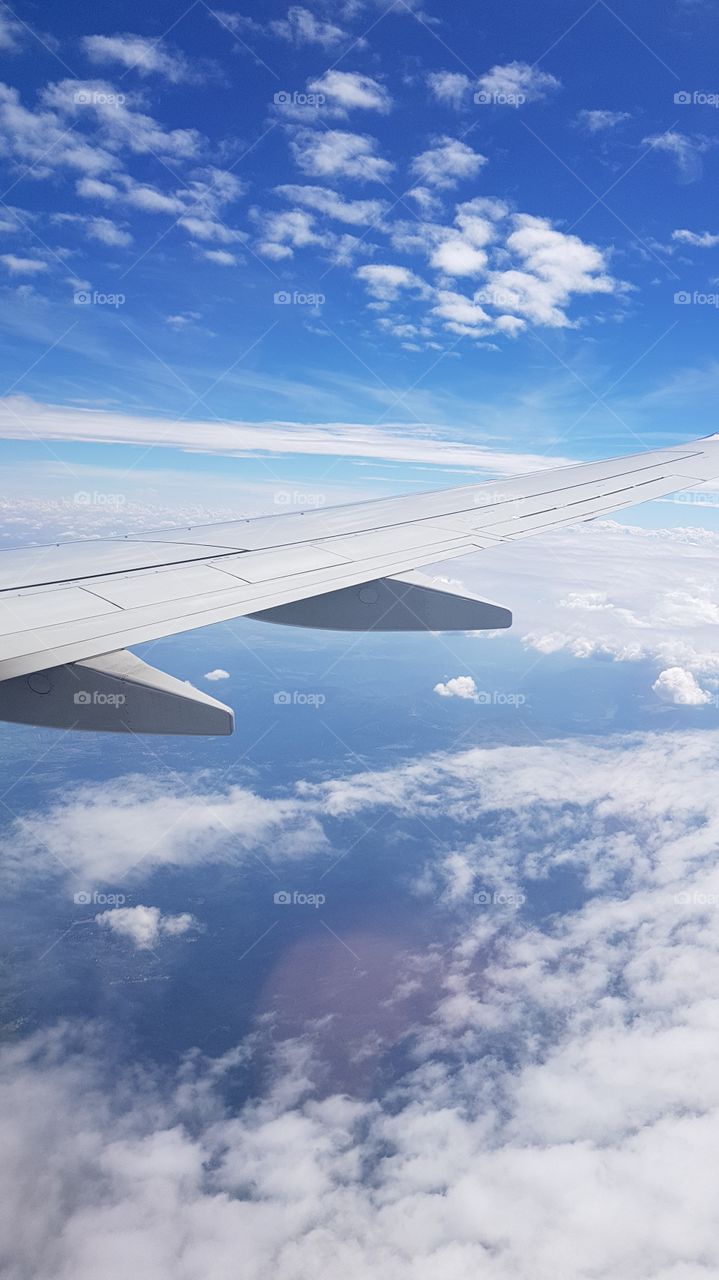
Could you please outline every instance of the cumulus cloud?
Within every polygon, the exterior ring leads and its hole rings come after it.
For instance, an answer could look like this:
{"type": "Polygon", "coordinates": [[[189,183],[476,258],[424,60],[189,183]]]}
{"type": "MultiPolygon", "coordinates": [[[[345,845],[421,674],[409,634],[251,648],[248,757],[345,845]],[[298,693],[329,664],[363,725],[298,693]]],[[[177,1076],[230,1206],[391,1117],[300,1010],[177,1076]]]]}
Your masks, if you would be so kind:
{"type": "Polygon", "coordinates": [[[87,219],[86,226],[88,236],[110,247],[128,247],[132,242],[132,235],[110,219],[103,216],[87,219]]]}
{"type": "Polygon", "coordinates": [[[230,678],[230,673],[222,668],[217,668],[205,673],[203,678],[210,681],[217,681],[230,678]]]}
{"type": "Polygon", "coordinates": [[[674,666],[666,669],[661,672],[652,686],[653,690],[662,700],[676,705],[691,706],[698,706],[713,702],[714,698],[710,693],[700,687],[693,673],[678,666],[674,666]]]}
{"type": "Polygon", "coordinates": [[[412,172],[420,182],[436,188],[447,189],[455,186],[460,182],[474,177],[487,162],[487,157],[473,150],[468,144],[446,135],[441,135],[434,138],[430,147],[412,160],[411,165],[412,172]]]}
{"type": "Polygon", "coordinates": [[[541,100],[550,92],[561,88],[560,81],[554,76],[524,62],[514,61],[509,63],[494,66],[478,79],[478,93],[489,100],[500,102],[507,100],[518,105],[522,103],[541,100]]]}
{"type": "Polygon", "coordinates": [[[472,82],[468,76],[463,73],[444,71],[428,73],[426,78],[428,86],[434,98],[439,102],[458,109],[467,102],[471,101],[470,94],[472,87],[472,82]]]}
{"type": "Polygon", "coordinates": [[[175,915],[165,914],[156,906],[137,905],[133,907],[118,907],[96,914],[95,920],[100,926],[108,929],[119,937],[130,940],[138,950],[153,949],[164,937],[177,937],[197,928],[197,921],[189,912],[175,915]]]}
{"type": "Polygon", "coordinates": [[[377,140],[369,136],[338,130],[325,130],[320,133],[301,129],[292,140],[291,147],[298,166],[305,172],[314,176],[323,177],[343,176],[364,181],[387,181],[395,165],[377,154],[377,140]]]}
{"type": "Polygon", "coordinates": [[[390,111],[392,104],[391,96],[385,87],[370,76],[355,72],[346,72],[333,69],[327,71],[320,77],[308,82],[308,90],[313,93],[322,94],[331,106],[345,113],[352,109],[375,110],[385,114],[390,111]]]}
{"type": "Polygon", "coordinates": [[[445,698],[458,698],[463,700],[478,701],[478,691],[475,680],[471,676],[461,675],[450,679],[445,682],[439,682],[434,687],[434,692],[445,698]]]}
{"type": "Polygon", "coordinates": [[[396,300],[402,291],[411,290],[423,291],[425,287],[421,279],[406,267],[393,264],[369,264],[358,268],[356,274],[359,279],[363,281],[372,297],[385,302],[396,300]]]}

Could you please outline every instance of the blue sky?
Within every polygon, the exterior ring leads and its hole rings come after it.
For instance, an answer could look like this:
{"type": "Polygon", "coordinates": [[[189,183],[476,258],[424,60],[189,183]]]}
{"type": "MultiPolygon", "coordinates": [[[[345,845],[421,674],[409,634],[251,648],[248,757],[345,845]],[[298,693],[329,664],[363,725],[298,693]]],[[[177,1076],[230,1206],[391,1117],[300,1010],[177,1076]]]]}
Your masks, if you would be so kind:
{"type": "MultiPolygon", "coordinates": [[[[524,22],[521,6],[445,4],[439,13],[400,1],[212,10],[201,0],[194,5],[106,6],[97,15],[70,3],[60,14],[4,7],[3,276],[6,396],[3,435],[42,437],[33,402],[113,412],[117,437],[124,438],[123,414],[142,421],[148,442],[157,444],[146,418],[180,418],[201,448],[214,421],[360,424],[401,427],[409,460],[417,432],[481,443],[523,456],[595,456],[714,430],[717,251],[713,6],[695,3],[632,6],[631,14],[603,3],[548,8],[524,22]]],[[[356,475],[342,463],[335,478],[356,484],[356,475]]],[[[173,443],[177,428],[161,428],[162,444],[173,443]]],[[[77,433],[69,414],[59,436],[77,433]]],[[[165,466],[152,449],[148,466],[165,466]]]]}

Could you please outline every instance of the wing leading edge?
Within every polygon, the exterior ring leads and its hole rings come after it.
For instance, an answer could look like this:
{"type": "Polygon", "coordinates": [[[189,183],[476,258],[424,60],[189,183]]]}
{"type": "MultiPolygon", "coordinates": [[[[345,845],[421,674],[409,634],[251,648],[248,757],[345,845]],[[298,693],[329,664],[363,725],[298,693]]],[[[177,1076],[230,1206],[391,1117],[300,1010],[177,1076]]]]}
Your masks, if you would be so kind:
{"type": "MultiPolygon", "coordinates": [[[[719,477],[719,436],[672,448],[645,452],[604,461],[545,470],[514,478],[402,497],[214,525],[151,532],[138,536],[0,552],[0,682],[12,682],[0,690],[0,719],[40,718],[43,695],[32,691],[28,678],[41,671],[55,688],[54,670],[116,653],[132,645],[241,616],[289,624],[354,630],[463,629],[506,626],[512,621],[508,611],[469,596],[429,588],[412,579],[412,570],[613,512],[719,477]],[[26,687],[31,709],[21,706],[26,687]]],[[[180,726],[156,731],[185,732],[186,714],[177,699],[177,690],[163,690],[156,696],[174,698],[172,711],[159,719],[180,726]]],[[[84,727],[122,729],[111,721],[84,727]]],[[[70,710],[66,723],[76,726],[70,710]]]]}

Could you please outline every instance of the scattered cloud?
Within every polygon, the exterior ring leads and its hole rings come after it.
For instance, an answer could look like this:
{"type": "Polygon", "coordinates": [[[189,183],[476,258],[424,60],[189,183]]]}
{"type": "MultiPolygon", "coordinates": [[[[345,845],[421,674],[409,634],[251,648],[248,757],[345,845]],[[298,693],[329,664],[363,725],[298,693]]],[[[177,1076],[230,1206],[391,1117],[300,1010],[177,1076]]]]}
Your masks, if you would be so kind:
{"type": "Polygon", "coordinates": [[[411,163],[412,172],[420,182],[439,189],[447,189],[455,186],[460,182],[474,177],[487,162],[487,157],[476,152],[466,143],[445,135],[434,137],[431,147],[415,157],[411,163]]]}
{"type": "Polygon", "coordinates": [[[0,13],[0,50],[7,53],[15,52],[19,47],[21,43],[23,35],[23,29],[20,23],[9,13],[0,13]]]}
{"type": "Polygon", "coordinates": [[[707,232],[697,233],[684,229],[679,229],[672,232],[672,240],[688,244],[694,247],[709,248],[716,247],[719,243],[719,234],[707,232]]]}
{"type": "Polygon", "coordinates": [[[238,260],[236,255],[226,250],[207,249],[202,251],[202,255],[204,259],[216,265],[228,267],[237,265],[238,260]]]}
{"type": "Polygon", "coordinates": [[[163,914],[157,906],[137,905],[133,907],[116,907],[97,914],[94,919],[100,926],[107,928],[121,938],[129,939],[138,950],[154,949],[164,937],[177,937],[197,928],[197,922],[191,914],[183,913],[175,915],[163,914]]]}
{"type": "Polygon", "coordinates": [[[383,302],[395,301],[404,290],[416,290],[423,294],[426,287],[421,279],[404,266],[389,264],[372,264],[359,267],[356,272],[357,277],[363,281],[372,297],[383,302]]]}
{"type": "Polygon", "coordinates": [[[517,106],[527,102],[538,101],[546,97],[549,92],[558,90],[561,86],[560,81],[554,76],[524,62],[514,61],[509,63],[494,66],[478,79],[478,92],[488,100],[500,104],[505,100],[517,106]]]}
{"type": "Polygon", "coordinates": [[[132,235],[107,217],[95,217],[87,220],[86,226],[88,236],[110,247],[128,247],[132,242],[132,235]]]}
{"type": "Polygon", "coordinates": [[[666,152],[674,160],[679,181],[686,184],[699,180],[703,172],[702,156],[714,142],[702,136],[691,137],[675,130],[669,130],[662,134],[651,135],[643,139],[643,144],[656,150],[666,152]]]}
{"type": "Polygon", "coordinates": [[[220,23],[239,36],[259,35],[279,38],[298,47],[316,45],[328,50],[349,38],[347,31],[333,22],[319,17],[310,10],[300,5],[294,5],[289,8],[285,18],[271,20],[264,25],[253,18],[227,11],[215,10],[215,16],[220,23]]]}
{"type": "Polygon", "coordinates": [[[112,36],[98,35],[84,36],[82,42],[84,50],[91,62],[97,65],[118,64],[143,76],[157,74],[175,84],[185,82],[196,83],[203,78],[199,68],[195,68],[183,53],[166,47],[162,40],[156,40],[146,37],[127,33],[112,36]]]}
{"type": "Polygon", "coordinates": [[[378,142],[373,137],[339,130],[326,130],[319,132],[300,130],[291,140],[291,148],[297,164],[307,174],[325,178],[339,176],[365,181],[387,181],[395,167],[391,162],[377,155],[378,142]]]}
{"type": "Polygon", "coordinates": [[[205,673],[203,679],[210,681],[218,681],[228,679],[230,678],[230,673],[222,668],[217,668],[205,673]]]}
{"type": "Polygon", "coordinates": [[[674,666],[666,669],[661,672],[652,686],[653,690],[662,700],[676,705],[693,706],[706,705],[714,700],[711,694],[700,687],[693,673],[678,666],[674,666]]]}
{"type": "Polygon", "coordinates": [[[20,257],[11,253],[1,254],[0,259],[11,274],[16,275],[37,275],[45,272],[49,269],[47,262],[34,258],[20,257]]]}
{"type": "Polygon", "coordinates": [[[603,109],[586,109],[579,112],[577,118],[577,123],[591,134],[612,130],[632,117],[630,113],[622,111],[614,111],[603,109]]]}
{"type": "Polygon", "coordinates": [[[450,679],[445,682],[439,682],[434,687],[434,692],[445,698],[458,698],[462,700],[478,701],[478,689],[475,681],[472,676],[461,675],[450,679]]]}
{"type": "MultiPolygon", "coordinates": [[[[711,731],[570,739],[436,754],[318,784],[307,794],[337,824],[385,810],[408,821],[417,816],[448,833],[418,860],[412,892],[418,905],[431,901],[437,947],[409,948],[387,967],[377,937],[349,937],[370,977],[370,1028],[352,1001],[346,1053],[368,1061],[374,1090],[332,1077],[334,1062],[314,1024],[295,1037],[263,1033],[263,1016],[278,996],[272,984],[250,1037],[217,1059],[191,1054],[177,1071],[122,1064],[113,1037],[70,1023],[6,1042],[0,1054],[0,1076],[7,1130],[0,1189],[13,1232],[17,1273],[92,1280],[101,1248],[105,1276],[126,1275],[128,1238],[159,1275],[181,1275],[189,1257],[202,1274],[232,1274],[241,1237],[246,1274],[327,1280],[338,1272],[404,1280],[425,1275],[553,1276],[558,1261],[577,1280],[631,1275],[636,1280],[719,1270],[711,1180],[719,1137],[715,1031],[719,974],[716,763],[719,735],[711,731]],[[250,1065],[258,1087],[238,1104],[237,1064],[250,1065]],[[546,911],[547,888],[569,885],[559,910],[546,911]],[[377,991],[383,992],[392,1018],[382,1023],[377,991]]],[[[346,962],[333,939],[308,942],[315,967],[346,962]]],[[[291,949],[285,964],[295,969],[309,953],[291,949]]],[[[345,986],[356,976],[356,961],[348,954],[345,986]]]]}
{"type": "Polygon", "coordinates": [[[290,202],[306,206],[333,219],[357,226],[368,226],[376,222],[387,207],[386,201],[376,199],[366,200],[349,200],[332,189],[316,186],[293,184],[286,184],[276,188],[276,192],[290,202]]]}
{"type": "Polygon", "coordinates": [[[471,92],[473,83],[468,76],[463,73],[444,71],[428,73],[426,78],[429,89],[436,101],[454,108],[459,109],[471,100],[471,92]]]}
{"type": "Polygon", "coordinates": [[[329,102],[330,106],[340,110],[345,114],[353,109],[375,110],[385,114],[391,110],[392,98],[386,88],[370,76],[359,73],[334,70],[326,71],[321,77],[308,82],[308,90],[313,93],[320,94],[329,102]]]}

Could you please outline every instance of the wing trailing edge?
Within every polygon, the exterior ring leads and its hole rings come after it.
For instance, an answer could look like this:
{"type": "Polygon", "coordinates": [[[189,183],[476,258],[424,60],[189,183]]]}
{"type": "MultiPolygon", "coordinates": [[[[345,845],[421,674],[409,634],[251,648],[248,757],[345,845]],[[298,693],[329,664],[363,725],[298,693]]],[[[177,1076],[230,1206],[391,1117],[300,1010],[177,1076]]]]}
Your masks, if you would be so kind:
{"type": "Polygon", "coordinates": [[[406,574],[401,576],[376,579],[354,586],[312,596],[250,615],[257,620],[291,626],[356,632],[379,631],[464,631],[501,629],[511,627],[512,615],[509,610],[447,585],[440,589],[426,585],[418,575],[406,574]]]}

